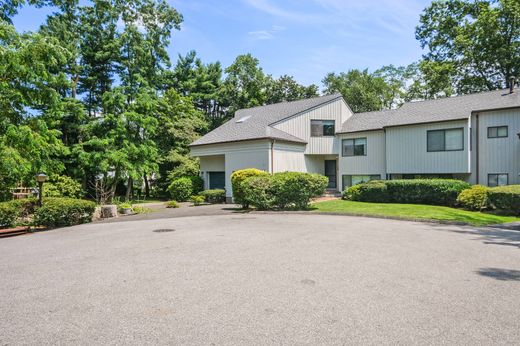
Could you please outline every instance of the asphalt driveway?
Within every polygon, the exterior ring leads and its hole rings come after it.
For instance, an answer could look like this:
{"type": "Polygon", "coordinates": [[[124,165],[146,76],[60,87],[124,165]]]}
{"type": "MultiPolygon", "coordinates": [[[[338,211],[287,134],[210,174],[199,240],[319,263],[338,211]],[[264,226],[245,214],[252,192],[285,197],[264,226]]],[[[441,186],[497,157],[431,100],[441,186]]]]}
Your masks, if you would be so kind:
{"type": "Polygon", "coordinates": [[[291,214],[228,214],[112,223],[96,223],[0,240],[0,345],[87,344],[251,345],[438,344],[517,344],[520,339],[520,232],[504,230],[482,230],[453,226],[342,216],[291,214]],[[158,229],[175,229],[171,232],[153,232],[158,229]]]}

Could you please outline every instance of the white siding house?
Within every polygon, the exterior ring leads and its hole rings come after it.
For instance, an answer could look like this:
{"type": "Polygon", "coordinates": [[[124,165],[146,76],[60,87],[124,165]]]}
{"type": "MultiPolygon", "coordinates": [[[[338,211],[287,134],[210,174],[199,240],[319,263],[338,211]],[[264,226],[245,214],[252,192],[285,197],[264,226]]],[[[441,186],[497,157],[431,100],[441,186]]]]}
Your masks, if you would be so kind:
{"type": "Polygon", "coordinates": [[[232,196],[230,177],[234,171],[245,168],[257,168],[272,173],[287,171],[320,173],[329,177],[329,190],[342,190],[357,183],[374,179],[385,179],[429,177],[451,177],[485,185],[520,184],[520,93],[515,90],[499,90],[435,100],[407,103],[395,110],[354,114],[339,94],[240,110],[226,123],[191,144],[191,155],[200,159],[200,169],[206,188],[224,188],[229,201],[232,196]]]}

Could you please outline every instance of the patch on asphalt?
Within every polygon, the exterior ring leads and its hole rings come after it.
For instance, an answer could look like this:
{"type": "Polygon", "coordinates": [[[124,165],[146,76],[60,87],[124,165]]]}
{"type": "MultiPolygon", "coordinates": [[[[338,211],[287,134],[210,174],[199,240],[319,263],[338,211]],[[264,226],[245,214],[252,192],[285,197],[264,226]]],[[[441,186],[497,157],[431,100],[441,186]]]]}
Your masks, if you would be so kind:
{"type": "Polygon", "coordinates": [[[314,285],[317,283],[313,280],[309,279],[305,279],[301,280],[301,283],[307,285],[314,285]]]}
{"type": "Polygon", "coordinates": [[[156,229],[152,231],[156,233],[162,233],[173,232],[176,230],[172,228],[165,228],[163,229],[156,229]]]}

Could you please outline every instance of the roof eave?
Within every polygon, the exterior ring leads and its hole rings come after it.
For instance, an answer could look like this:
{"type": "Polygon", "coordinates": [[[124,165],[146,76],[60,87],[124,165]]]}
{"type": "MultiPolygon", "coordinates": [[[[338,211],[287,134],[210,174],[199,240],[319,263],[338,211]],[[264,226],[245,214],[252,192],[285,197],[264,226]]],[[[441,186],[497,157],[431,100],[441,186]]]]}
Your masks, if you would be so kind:
{"type": "Polygon", "coordinates": [[[267,136],[269,137],[265,137],[253,138],[236,140],[222,141],[209,143],[197,144],[190,144],[189,147],[197,147],[211,145],[224,144],[242,142],[250,141],[263,140],[274,140],[282,142],[294,143],[304,145],[308,144],[307,143],[306,141],[301,141],[284,139],[277,137],[267,136]]]}

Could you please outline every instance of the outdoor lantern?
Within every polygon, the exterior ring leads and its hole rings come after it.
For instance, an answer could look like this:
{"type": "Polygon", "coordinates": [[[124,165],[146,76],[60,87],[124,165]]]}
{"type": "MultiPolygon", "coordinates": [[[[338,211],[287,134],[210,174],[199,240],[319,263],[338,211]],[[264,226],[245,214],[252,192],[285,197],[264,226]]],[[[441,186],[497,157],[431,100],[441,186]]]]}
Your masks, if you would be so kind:
{"type": "Polygon", "coordinates": [[[38,194],[39,195],[38,202],[38,206],[42,206],[43,185],[43,184],[48,178],[48,176],[44,173],[37,173],[39,174],[35,175],[35,178],[38,183],[39,187],[38,194]]]}

